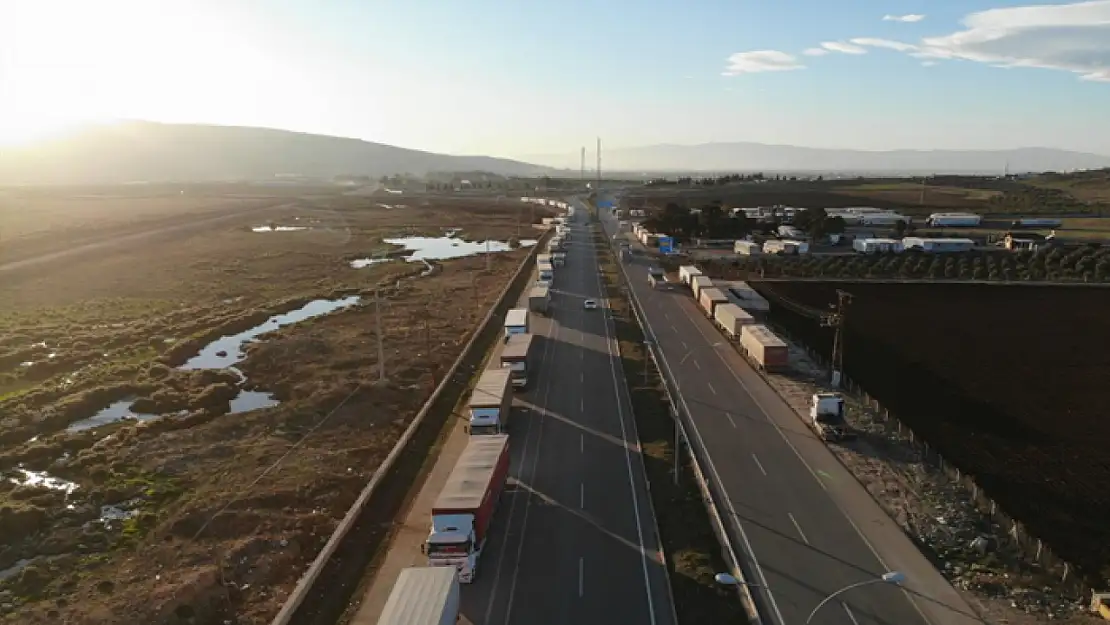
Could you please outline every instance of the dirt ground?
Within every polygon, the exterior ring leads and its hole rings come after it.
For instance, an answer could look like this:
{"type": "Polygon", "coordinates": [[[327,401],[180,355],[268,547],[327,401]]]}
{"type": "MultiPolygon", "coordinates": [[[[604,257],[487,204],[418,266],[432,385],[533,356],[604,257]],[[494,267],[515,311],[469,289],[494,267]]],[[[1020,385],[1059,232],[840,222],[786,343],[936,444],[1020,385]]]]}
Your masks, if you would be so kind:
{"type": "MultiPolygon", "coordinates": [[[[50,229],[13,214],[8,194],[0,218],[8,251],[5,261],[20,261],[89,242],[89,231],[134,233],[218,214],[210,226],[100,248],[30,269],[7,271],[0,282],[0,619],[15,623],[264,623],[270,618],[452,360],[527,251],[517,248],[483,257],[435,261],[429,276],[425,263],[404,261],[382,238],[403,235],[441,236],[449,228],[466,240],[535,238],[530,221],[548,213],[508,200],[352,197],[318,190],[264,194],[244,199],[162,200],[153,208],[134,198],[97,202],[92,221],[77,217],[90,206],[84,198],[74,200],[72,226],[66,223],[64,201],[56,196],[24,203],[19,211],[48,206],[50,229]],[[232,369],[178,369],[215,338],[243,332],[311,302],[361,296],[332,313],[283,327],[244,347],[245,359],[232,369]],[[148,420],[126,420],[80,431],[66,429],[114,402],[134,399],[130,411],[167,416],[148,420]],[[379,292],[387,383],[379,384],[374,293],[379,292]],[[245,395],[266,396],[265,408],[242,411],[234,404],[245,395]],[[357,269],[350,262],[373,256],[386,262],[357,269]]],[[[231,348],[208,356],[226,364],[231,348]]]]}
{"type": "MultiPolygon", "coordinates": [[[[851,285],[839,285],[854,295],[845,336],[845,370],[853,378],[954,465],[970,475],[1007,512],[1064,559],[1079,566],[1091,580],[1103,579],[1110,563],[1106,520],[1110,516],[1103,490],[1108,468],[1105,382],[1107,365],[1103,352],[1108,340],[1101,311],[1110,305],[1110,289],[969,286],[965,285],[851,285]]],[[[823,310],[835,297],[832,286],[821,284],[768,284],[769,294],[823,310]]],[[[832,345],[826,330],[780,306],[776,321],[819,351],[832,345]]]]}

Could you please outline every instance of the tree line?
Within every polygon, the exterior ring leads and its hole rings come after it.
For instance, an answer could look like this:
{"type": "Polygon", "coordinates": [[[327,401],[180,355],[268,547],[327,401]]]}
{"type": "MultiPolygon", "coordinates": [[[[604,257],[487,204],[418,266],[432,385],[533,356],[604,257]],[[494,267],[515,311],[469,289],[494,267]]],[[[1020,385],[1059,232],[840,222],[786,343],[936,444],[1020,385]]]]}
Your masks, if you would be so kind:
{"type": "Polygon", "coordinates": [[[1110,282],[1110,247],[1089,244],[1074,248],[1056,247],[1023,252],[977,251],[954,254],[933,254],[916,251],[909,251],[897,254],[770,256],[742,258],[735,261],[712,261],[705,264],[707,275],[730,279],[741,279],[753,275],[770,278],[805,278],[943,280],[947,279],[1008,281],[1110,282]]]}

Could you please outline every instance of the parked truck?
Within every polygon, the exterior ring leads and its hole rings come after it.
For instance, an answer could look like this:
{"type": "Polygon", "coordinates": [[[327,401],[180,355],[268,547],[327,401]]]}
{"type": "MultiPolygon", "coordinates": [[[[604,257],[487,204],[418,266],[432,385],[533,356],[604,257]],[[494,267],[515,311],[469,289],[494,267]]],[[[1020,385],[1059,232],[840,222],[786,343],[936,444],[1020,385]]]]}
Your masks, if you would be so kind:
{"type": "Polygon", "coordinates": [[[510,371],[511,386],[515,389],[525,389],[529,382],[529,376],[534,360],[534,347],[535,343],[533,334],[517,334],[510,337],[503,349],[500,358],[501,367],[510,371]]]}
{"type": "Polygon", "coordinates": [[[412,567],[402,570],[377,621],[378,625],[456,625],[459,617],[459,605],[460,587],[455,567],[432,566],[434,567],[412,567]]]}
{"type": "Polygon", "coordinates": [[[833,442],[852,439],[856,436],[849,428],[845,419],[844,398],[838,393],[816,393],[811,397],[810,418],[811,426],[823,440],[833,442]]]}
{"type": "Polygon", "coordinates": [[[547,314],[550,304],[550,289],[546,286],[533,286],[529,292],[528,305],[528,309],[539,314],[547,314]]]}
{"type": "Polygon", "coordinates": [[[468,415],[467,432],[473,436],[505,433],[511,413],[513,399],[511,382],[512,372],[507,368],[496,368],[483,371],[468,400],[468,415]]]}
{"type": "Polygon", "coordinates": [[[754,317],[737,305],[732,303],[724,303],[716,306],[714,313],[714,319],[730,339],[737,340],[741,338],[742,330],[743,326],[755,323],[754,317]]]}
{"type": "Polygon", "coordinates": [[[700,293],[702,289],[709,288],[712,286],[712,282],[709,277],[702,275],[692,276],[689,282],[694,299],[700,299],[700,293]]]}
{"type": "Polygon", "coordinates": [[[566,253],[561,251],[553,254],[552,257],[552,263],[553,267],[560,267],[565,266],[566,258],[566,253]]]}
{"type": "Polygon", "coordinates": [[[432,507],[431,528],[423,549],[428,559],[429,566],[455,567],[460,583],[471,583],[475,578],[481,554],[486,543],[491,521],[505,483],[509,464],[509,435],[496,435],[471,437],[432,507]]]}
{"type": "Polygon", "coordinates": [[[691,265],[679,267],[679,277],[682,283],[689,284],[692,277],[703,275],[703,272],[695,266],[691,265]]]}
{"type": "Polygon", "coordinates": [[[930,227],[977,227],[981,224],[982,218],[980,215],[972,213],[932,213],[926,220],[926,225],[930,227]]]}
{"type": "Polygon", "coordinates": [[[547,263],[543,264],[538,264],[537,269],[538,281],[553,283],[554,277],[554,269],[552,265],[547,263]]]}
{"type": "Polygon", "coordinates": [[[742,325],[741,345],[748,357],[756,364],[759,369],[773,372],[785,368],[789,362],[788,346],[766,326],[759,324],[742,325]]]}
{"type": "Polygon", "coordinates": [[[703,310],[710,319],[714,318],[715,309],[718,305],[723,304],[728,302],[728,297],[718,289],[710,287],[701,289],[699,295],[699,303],[703,310]]]}
{"type": "Polygon", "coordinates": [[[529,310],[526,308],[515,308],[507,311],[504,322],[504,337],[506,341],[512,334],[525,334],[530,332],[529,315],[529,310]]]}

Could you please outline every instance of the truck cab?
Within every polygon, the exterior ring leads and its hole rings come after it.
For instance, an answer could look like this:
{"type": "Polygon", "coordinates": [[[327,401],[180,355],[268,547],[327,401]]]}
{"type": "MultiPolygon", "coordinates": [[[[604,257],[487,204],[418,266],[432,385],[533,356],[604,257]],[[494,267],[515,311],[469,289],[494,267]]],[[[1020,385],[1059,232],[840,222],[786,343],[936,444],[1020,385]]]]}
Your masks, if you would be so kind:
{"type": "Polygon", "coordinates": [[[504,339],[507,341],[509,337],[515,334],[525,334],[529,333],[529,312],[527,308],[515,308],[507,311],[504,323],[504,339]]]}
{"type": "Polygon", "coordinates": [[[845,419],[845,409],[843,397],[837,393],[816,393],[811,397],[810,416],[811,426],[823,440],[832,442],[855,439],[855,434],[849,428],[845,419]]]}

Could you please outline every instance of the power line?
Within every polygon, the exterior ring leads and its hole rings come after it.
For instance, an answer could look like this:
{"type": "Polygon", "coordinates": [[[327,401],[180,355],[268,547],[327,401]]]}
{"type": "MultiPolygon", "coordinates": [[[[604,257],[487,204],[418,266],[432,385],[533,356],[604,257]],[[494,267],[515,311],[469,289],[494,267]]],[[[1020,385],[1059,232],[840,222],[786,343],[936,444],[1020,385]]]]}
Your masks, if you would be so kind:
{"type": "Polygon", "coordinates": [[[837,305],[834,313],[823,315],[821,319],[821,327],[834,327],[834,338],[830,368],[830,383],[833,388],[839,388],[843,369],[843,330],[845,323],[845,315],[853,296],[846,291],[837,289],[837,305]]]}

